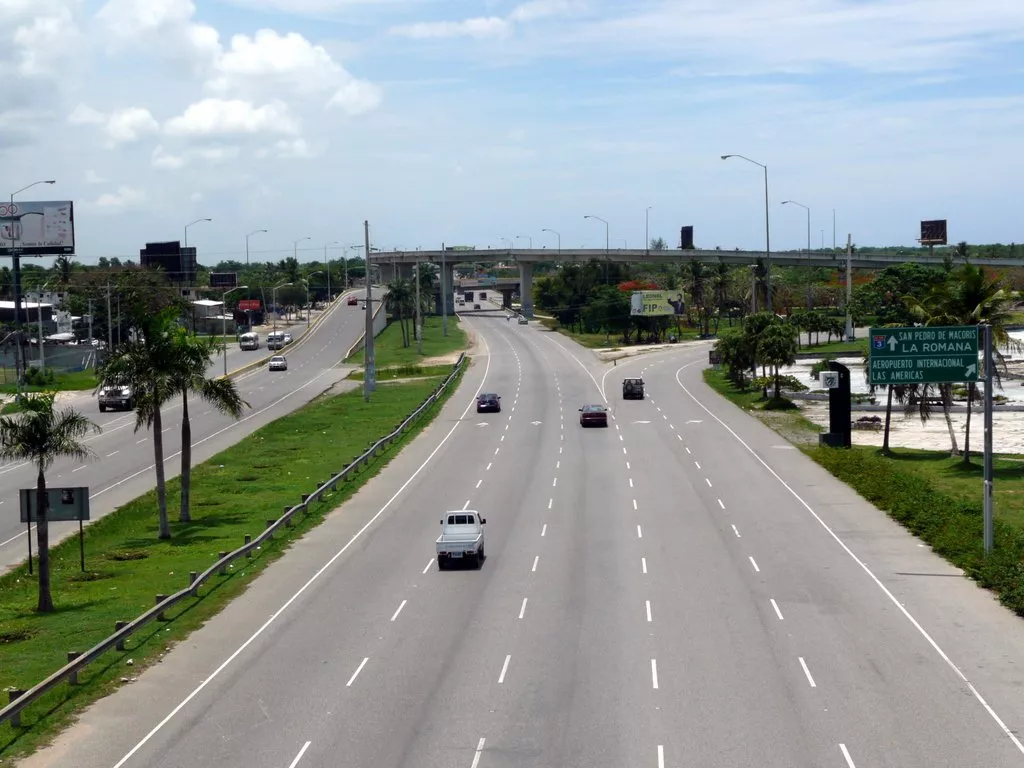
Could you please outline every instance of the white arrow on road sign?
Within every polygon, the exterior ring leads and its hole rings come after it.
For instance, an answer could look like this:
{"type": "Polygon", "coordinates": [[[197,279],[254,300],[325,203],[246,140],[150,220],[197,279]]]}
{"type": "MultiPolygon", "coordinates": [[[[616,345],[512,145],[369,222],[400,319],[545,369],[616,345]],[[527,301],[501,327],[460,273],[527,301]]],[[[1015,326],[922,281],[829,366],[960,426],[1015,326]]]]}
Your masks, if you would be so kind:
{"type": "Polygon", "coordinates": [[[976,375],[977,371],[977,364],[972,364],[967,367],[965,373],[965,377],[970,377],[976,375]]]}
{"type": "Polygon", "coordinates": [[[892,352],[895,352],[896,348],[897,348],[898,344],[897,340],[895,336],[890,336],[888,339],[887,344],[892,352]]]}
{"type": "Polygon", "coordinates": [[[539,421],[532,421],[531,424],[534,425],[539,425],[543,422],[539,421]]]}

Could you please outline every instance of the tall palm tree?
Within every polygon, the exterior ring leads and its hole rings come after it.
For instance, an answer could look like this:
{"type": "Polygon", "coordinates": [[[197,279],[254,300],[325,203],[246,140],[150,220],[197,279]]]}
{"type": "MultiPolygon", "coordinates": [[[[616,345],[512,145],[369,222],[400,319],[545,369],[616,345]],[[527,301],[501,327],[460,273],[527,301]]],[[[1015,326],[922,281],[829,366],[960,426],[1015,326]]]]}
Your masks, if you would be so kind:
{"type": "Polygon", "coordinates": [[[178,351],[174,342],[175,310],[171,309],[139,321],[142,327],[141,338],[120,345],[99,369],[100,386],[130,386],[136,413],[135,432],[144,427],[150,428],[153,439],[159,523],[159,539],[171,538],[167,509],[161,408],[176,392],[173,379],[178,363],[178,351]]]}
{"type": "Polygon", "coordinates": [[[207,372],[217,347],[216,343],[205,337],[199,337],[182,329],[176,329],[174,344],[178,353],[176,366],[171,379],[171,387],[182,396],[181,448],[181,491],[179,522],[190,522],[191,458],[192,441],[189,408],[189,393],[194,394],[221,411],[237,419],[249,405],[240,395],[234,380],[227,378],[208,378],[207,372]]]}
{"type": "Polygon", "coordinates": [[[50,393],[27,394],[22,401],[22,413],[0,419],[0,458],[33,462],[37,471],[36,496],[37,519],[36,526],[39,570],[38,612],[45,613],[54,611],[51,590],[48,531],[48,514],[46,472],[57,458],[69,457],[81,460],[91,456],[91,451],[81,440],[90,430],[98,432],[100,427],[72,408],[54,411],[55,394],[50,393]]]}
{"type": "Polygon", "coordinates": [[[402,332],[403,348],[411,345],[406,320],[410,305],[415,302],[414,293],[407,281],[398,279],[387,283],[387,293],[385,297],[385,305],[386,311],[398,320],[402,332]]]}

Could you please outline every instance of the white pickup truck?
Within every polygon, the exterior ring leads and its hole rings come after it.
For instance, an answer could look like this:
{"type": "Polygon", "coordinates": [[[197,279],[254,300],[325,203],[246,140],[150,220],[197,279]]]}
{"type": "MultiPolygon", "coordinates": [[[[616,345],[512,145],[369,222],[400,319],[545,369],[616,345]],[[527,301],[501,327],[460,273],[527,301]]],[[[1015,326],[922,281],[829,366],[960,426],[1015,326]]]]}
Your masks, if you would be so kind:
{"type": "Polygon", "coordinates": [[[483,526],[487,521],[475,511],[471,510],[449,511],[441,521],[442,531],[436,542],[436,548],[438,568],[443,571],[454,560],[471,559],[476,567],[480,568],[485,557],[485,539],[483,526]]]}

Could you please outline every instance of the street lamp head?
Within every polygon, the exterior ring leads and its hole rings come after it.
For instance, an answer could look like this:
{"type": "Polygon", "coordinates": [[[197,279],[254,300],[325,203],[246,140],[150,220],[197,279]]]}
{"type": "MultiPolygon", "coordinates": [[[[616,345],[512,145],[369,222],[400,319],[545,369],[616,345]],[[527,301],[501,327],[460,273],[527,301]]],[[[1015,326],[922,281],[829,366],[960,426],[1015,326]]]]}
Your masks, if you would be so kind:
{"type": "Polygon", "coordinates": [[[728,159],[732,157],[734,157],[734,155],[728,154],[724,155],[721,155],[721,159],[723,160],[728,159]]]}
{"type": "Polygon", "coordinates": [[[46,180],[41,183],[50,184],[52,184],[51,185],[56,183],[56,180],[46,180]]]}

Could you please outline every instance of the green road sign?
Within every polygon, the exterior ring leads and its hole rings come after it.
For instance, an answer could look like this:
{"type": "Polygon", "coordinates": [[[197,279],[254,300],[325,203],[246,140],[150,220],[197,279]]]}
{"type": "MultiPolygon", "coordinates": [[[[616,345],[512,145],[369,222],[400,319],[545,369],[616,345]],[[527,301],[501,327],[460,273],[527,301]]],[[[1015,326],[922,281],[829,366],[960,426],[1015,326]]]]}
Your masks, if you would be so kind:
{"type": "Polygon", "coordinates": [[[979,326],[930,327],[871,328],[870,333],[869,366],[869,383],[875,385],[929,383],[970,382],[979,381],[979,326]]]}

